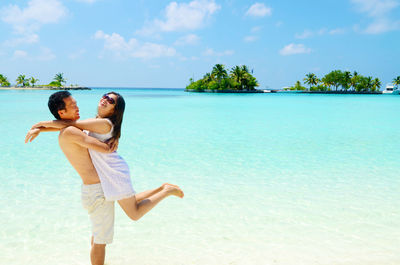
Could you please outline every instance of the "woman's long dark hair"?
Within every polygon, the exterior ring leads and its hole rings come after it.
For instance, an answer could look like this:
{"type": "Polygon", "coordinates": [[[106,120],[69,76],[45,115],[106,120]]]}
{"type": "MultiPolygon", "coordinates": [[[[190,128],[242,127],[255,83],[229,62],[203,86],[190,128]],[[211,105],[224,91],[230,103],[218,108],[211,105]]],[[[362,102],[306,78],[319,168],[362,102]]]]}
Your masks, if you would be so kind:
{"type": "Polygon", "coordinates": [[[114,127],[113,134],[113,138],[117,140],[120,138],[121,134],[121,127],[123,119],[123,116],[125,108],[125,102],[123,98],[119,93],[114,92],[110,92],[106,95],[112,94],[116,95],[117,99],[115,105],[113,114],[108,117],[107,117],[112,123],[114,127]]]}

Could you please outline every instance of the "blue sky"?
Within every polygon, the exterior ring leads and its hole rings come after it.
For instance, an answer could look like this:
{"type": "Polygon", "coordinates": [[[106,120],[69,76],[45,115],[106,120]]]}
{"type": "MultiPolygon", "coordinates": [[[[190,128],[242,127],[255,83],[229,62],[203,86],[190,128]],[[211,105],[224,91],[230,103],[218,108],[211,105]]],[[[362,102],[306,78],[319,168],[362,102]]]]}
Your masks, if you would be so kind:
{"type": "Polygon", "coordinates": [[[261,88],[279,88],[293,84],[297,80],[302,80],[306,73],[312,72],[320,77],[332,70],[338,69],[356,71],[363,75],[379,77],[384,85],[400,74],[400,0],[269,1],[209,0],[179,1],[149,0],[131,1],[113,0],[2,0],[0,6],[0,73],[7,76],[12,84],[20,73],[38,78],[40,83],[49,83],[57,72],[63,72],[68,84],[77,84],[89,86],[145,87],[184,88],[191,77],[200,78],[218,62],[230,67],[245,64],[252,68],[261,88]]]}

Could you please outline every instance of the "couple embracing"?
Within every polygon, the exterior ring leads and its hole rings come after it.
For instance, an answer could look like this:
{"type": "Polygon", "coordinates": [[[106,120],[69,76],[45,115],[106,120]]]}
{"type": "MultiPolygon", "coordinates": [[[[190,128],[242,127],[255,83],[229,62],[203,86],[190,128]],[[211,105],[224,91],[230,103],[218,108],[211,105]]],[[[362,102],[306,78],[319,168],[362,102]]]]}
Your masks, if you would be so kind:
{"type": "Polygon", "coordinates": [[[90,217],[92,229],[91,249],[90,256],[92,265],[104,264],[106,244],[112,243],[114,232],[114,205],[116,200],[128,217],[134,221],[138,220],[148,212],[162,200],[171,195],[183,198],[184,194],[178,186],[166,183],[155,189],[139,193],[135,192],[132,186],[128,165],[116,151],[121,133],[121,127],[125,106],[125,102],[122,96],[115,92],[106,93],[99,101],[96,118],[79,121],[79,109],[76,101],[68,91],[60,91],[51,95],[48,102],[49,109],[57,120],[40,122],[34,125],[25,138],[25,143],[30,142],[38,136],[40,132],[59,131],[59,145],[68,160],[80,176],[82,180],[82,203],[90,217]]]}

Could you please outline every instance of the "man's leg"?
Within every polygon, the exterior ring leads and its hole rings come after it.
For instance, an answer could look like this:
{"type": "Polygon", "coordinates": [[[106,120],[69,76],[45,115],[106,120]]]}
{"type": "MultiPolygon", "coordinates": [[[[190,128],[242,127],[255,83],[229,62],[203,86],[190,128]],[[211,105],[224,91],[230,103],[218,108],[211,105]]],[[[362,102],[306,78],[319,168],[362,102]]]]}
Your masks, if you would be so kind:
{"type": "Polygon", "coordinates": [[[82,201],[84,206],[88,211],[91,220],[92,228],[92,236],[90,256],[91,262],[92,265],[103,265],[105,258],[105,250],[106,244],[112,243],[114,231],[114,202],[106,201],[100,184],[94,184],[90,185],[82,185],[82,201]]]}
{"type": "Polygon", "coordinates": [[[105,255],[105,248],[106,244],[94,244],[94,238],[92,235],[91,240],[91,250],[90,254],[91,264],[94,265],[104,265],[105,255]]]}
{"type": "Polygon", "coordinates": [[[106,245],[104,244],[93,244],[91,250],[90,254],[91,260],[91,264],[94,265],[104,265],[105,255],[105,249],[106,245]]]}

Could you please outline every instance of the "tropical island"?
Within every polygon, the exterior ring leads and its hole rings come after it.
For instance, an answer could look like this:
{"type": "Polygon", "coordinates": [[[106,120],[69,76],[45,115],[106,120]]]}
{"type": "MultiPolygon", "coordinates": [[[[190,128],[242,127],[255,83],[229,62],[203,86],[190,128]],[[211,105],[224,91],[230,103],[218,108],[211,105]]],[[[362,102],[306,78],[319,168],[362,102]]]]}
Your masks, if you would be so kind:
{"type": "MultiPolygon", "coordinates": [[[[380,89],[382,85],[381,81],[377,78],[370,76],[367,77],[362,75],[355,71],[352,73],[349,71],[334,70],[327,74],[321,78],[319,78],[313,73],[308,73],[303,80],[308,87],[303,86],[299,80],[293,86],[284,88],[287,91],[297,91],[307,93],[318,93],[341,94],[381,94],[382,92],[380,89]]],[[[393,84],[397,86],[400,84],[400,76],[393,79],[393,84]]]]}
{"type": "Polygon", "coordinates": [[[224,93],[263,93],[263,91],[255,89],[259,84],[255,77],[252,74],[252,70],[250,74],[249,68],[245,65],[232,67],[230,73],[226,70],[224,65],[220,64],[216,64],[212,69],[211,73],[207,73],[200,79],[194,82],[193,78],[190,78],[190,84],[186,86],[185,92],[201,92],[224,93]]]}
{"type": "Polygon", "coordinates": [[[49,84],[45,84],[35,85],[40,80],[33,77],[28,78],[22,74],[18,76],[16,80],[16,84],[12,87],[8,79],[5,75],[0,74],[0,89],[14,89],[21,90],[25,89],[46,90],[90,90],[90,88],[76,85],[65,86],[66,80],[63,73],[57,73],[53,79],[49,84]]]}

